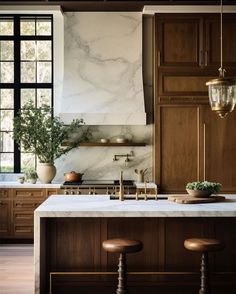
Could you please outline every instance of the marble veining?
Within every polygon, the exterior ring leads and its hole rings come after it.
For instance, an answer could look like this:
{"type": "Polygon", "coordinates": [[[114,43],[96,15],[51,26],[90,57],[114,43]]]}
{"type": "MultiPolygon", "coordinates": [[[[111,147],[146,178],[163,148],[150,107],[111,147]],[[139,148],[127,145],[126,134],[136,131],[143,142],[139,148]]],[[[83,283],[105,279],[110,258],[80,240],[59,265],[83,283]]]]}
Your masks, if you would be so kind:
{"type": "Polygon", "coordinates": [[[60,108],[60,116],[66,123],[73,118],[83,117],[86,124],[98,125],[115,124],[146,124],[146,117],[144,107],[144,101],[142,71],[142,14],[132,12],[90,13],[68,12],[64,14],[65,20],[65,61],[63,91],[63,95],[60,108]]]}
{"type": "Polygon", "coordinates": [[[35,215],[39,217],[236,217],[236,194],[232,195],[226,195],[226,201],[218,203],[198,204],[179,204],[166,200],[150,200],[146,201],[142,200],[137,201],[133,200],[120,201],[118,200],[110,200],[108,195],[90,196],[67,196],[55,195],[50,197],[35,210],[35,215]]]}
{"type": "Polygon", "coordinates": [[[74,171],[84,173],[83,179],[104,180],[111,180],[118,179],[121,170],[124,170],[124,179],[131,179],[136,180],[137,176],[134,171],[136,169],[143,169],[148,168],[147,173],[145,173],[145,180],[152,181],[152,125],[148,125],[146,126],[86,126],[87,130],[91,137],[90,140],[94,142],[100,142],[100,138],[106,138],[110,140],[110,142],[115,142],[116,138],[121,136],[130,141],[137,142],[146,142],[146,147],[135,147],[131,146],[127,147],[83,147],[75,148],[68,154],[58,159],[55,163],[57,169],[57,173],[54,182],[63,182],[63,176],[64,172],[74,171]],[[114,162],[113,159],[114,154],[126,154],[132,151],[134,152],[134,157],[131,158],[127,165],[124,158],[122,158],[114,162]]]}

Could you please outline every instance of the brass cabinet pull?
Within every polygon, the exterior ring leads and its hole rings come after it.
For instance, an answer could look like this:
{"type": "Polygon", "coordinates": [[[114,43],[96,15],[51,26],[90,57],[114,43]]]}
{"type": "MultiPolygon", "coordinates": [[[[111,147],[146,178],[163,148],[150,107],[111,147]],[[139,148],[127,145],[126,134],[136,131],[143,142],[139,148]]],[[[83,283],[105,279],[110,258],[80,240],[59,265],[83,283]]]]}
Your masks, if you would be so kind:
{"type": "Polygon", "coordinates": [[[205,54],[205,66],[209,65],[208,64],[208,51],[206,49],[205,54]]]}
{"type": "Polygon", "coordinates": [[[206,125],[204,122],[203,127],[203,179],[205,182],[206,178],[206,125]]]}
{"type": "Polygon", "coordinates": [[[158,51],[158,68],[161,64],[161,53],[162,52],[158,51]]]}
{"type": "Polygon", "coordinates": [[[203,50],[200,50],[199,61],[200,68],[201,67],[203,67],[203,50]]]}

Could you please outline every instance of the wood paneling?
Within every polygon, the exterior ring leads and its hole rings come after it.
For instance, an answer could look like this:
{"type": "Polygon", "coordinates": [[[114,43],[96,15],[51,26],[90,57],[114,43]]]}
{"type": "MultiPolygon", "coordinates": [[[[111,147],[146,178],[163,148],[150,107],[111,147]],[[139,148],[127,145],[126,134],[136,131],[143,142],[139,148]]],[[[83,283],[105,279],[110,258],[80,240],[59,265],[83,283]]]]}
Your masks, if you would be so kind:
{"type": "Polygon", "coordinates": [[[158,60],[159,66],[192,66],[199,66],[200,61],[200,57],[199,53],[201,44],[200,43],[200,30],[201,22],[200,17],[192,17],[191,15],[183,17],[182,19],[181,15],[172,17],[169,15],[156,15],[157,48],[158,60]]]}
{"type": "MultiPolygon", "coordinates": [[[[80,274],[53,277],[53,289],[58,293],[88,293],[111,293],[115,288],[117,282],[115,274],[81,274],[85,271],[100,271],[107,270],[117,272],[118,254],[104,254],[101,244],[104,239],[120,237],[134,238],[143,241],[144,247],[141,252],[127,255],[128,271],[133,271],[128,276],[128,283],[132,293],[140,294],[146,293],[160,293],[164,294],[175,293],[196,293],[199,285],[200,254],[186,250],[183,245],[184,239],[194,237],[215,237],[225,241],[225,250],[210,255],[211,274],[211,281],[214,293],[234,293],[235,289],[236,259],[236,218],[229,218],[110,218],[92,218],[88,219],[80,218],[55,218],[46,220],[46,253],[46,270],[42,269],[42,275],[48,281],[50,271],[80,271],[80,274]]],[[[48,289],[43,289],[42,294],[48,293],[48,289]]]]}
{"type": "Polygon", "coordinates": [[[12,189],[0,189],[0,238],[8,238],[12,239],[16,238],[27,239],[33,239],[34,220],[33,215],[35,209],[49,196],[53,194],[57,194],[58,189],[50,189],[28,188],[12,189]]]}
{"type": "Polygon", "coordinates": [[[205,171],[207,180],[221,183],[223,186],[223,191],[228,192],[235,192],[236,188],[236,171],[235,173],[236,161],[235,143],[236,133],[236,114],[235,110],[226,117],[227,118],[222,119],[215,114],[211,111],[210,107],[204,107],[202,110],[203,122],[205,125],[205,171]]]}
{"type": "Polygon", "coordinates": [[[163,191],[168,192],[180,192],[184,190],[187,182],[199,179],[200,168],[199,165],[200,158],[199,157],[199,106],[169,106],[160,107],[159,119],[156,123],[160,126],[160,135],[158,145],[159,143],[159,154],[160,162],[155,163],[159,170],[159,178],[157,181],[160,185],[163,191]]]}
{"type": "MultiPolygon", "coordinates": [[[[205,62],[207,66],[211,66],[218,67],[220,63],[220,19],[219,15],[214,17],[208,17],[205,22],[206,40],[206,51],[205,62]]],[[[226,68],[232,67],[236,67],[236,53],[235,55],[236,49],[236,14],[228,15],[223,15],[223,63],[226,68]]]]}

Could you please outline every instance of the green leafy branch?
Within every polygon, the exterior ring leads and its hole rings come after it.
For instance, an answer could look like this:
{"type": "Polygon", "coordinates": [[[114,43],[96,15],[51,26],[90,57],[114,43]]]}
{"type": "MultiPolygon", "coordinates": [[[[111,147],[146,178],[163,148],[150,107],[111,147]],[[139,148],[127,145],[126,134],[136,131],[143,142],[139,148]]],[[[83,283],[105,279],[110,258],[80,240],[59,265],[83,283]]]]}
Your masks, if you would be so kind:
{"type": "Polygon", "coordinates": [[[77,146],[78,142],[72,143],[65,147],[61,146],[61,144],[69,139],[72,133],[76,131],[84,123],[82,119],[73,120],[70,125],[65,126],[59,117],[52,117],[52,110],[49,106],[44,104],[41,107],[35,108],[32,102],[28,102],[18,113],[18,116],[14,118],[14,127],[13,138],[18,144],[20,149],[35,154],[38,158],[40,162],[49,163],[54,163],[54,160],[67,153],[76,146],[77,146]]]}

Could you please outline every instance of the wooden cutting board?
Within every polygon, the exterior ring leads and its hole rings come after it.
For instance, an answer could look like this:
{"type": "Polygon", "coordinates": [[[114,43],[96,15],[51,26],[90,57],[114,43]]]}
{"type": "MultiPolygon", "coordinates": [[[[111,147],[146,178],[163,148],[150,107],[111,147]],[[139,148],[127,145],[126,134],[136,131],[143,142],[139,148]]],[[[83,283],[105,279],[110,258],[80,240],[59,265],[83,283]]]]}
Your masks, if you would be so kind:
{"type": "Polygon", "coordinates": [[[179,204],[193,204],[206,203],[223,202],[224,202],[225,198],[224,196],[212,196],[205,198],[199,198],[188,196],[189,195],[183,196],[173,195],[168,197],[168,200],[171,201],[175,202],[179,204]]]}

